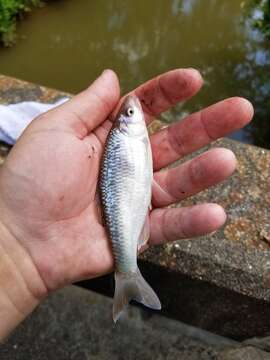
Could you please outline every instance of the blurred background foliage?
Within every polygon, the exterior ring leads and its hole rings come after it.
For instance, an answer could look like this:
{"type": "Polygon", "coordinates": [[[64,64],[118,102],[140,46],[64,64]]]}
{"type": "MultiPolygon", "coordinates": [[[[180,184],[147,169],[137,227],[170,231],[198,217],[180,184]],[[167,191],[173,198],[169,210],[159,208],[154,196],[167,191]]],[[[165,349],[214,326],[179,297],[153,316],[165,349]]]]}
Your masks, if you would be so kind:
{"type": "Polygon", "coordinates": [[[40,0],[0,0],[0,39],[2,43],[6,46],[10,46],[10,45],[14,44],[16,37],[16,21],[19,16],[22,16],[23,13],[30,11],[33,6],[40,6],[41,2],[40,0]]]}
{"type": "Polygon", "coordinates": [[[246,0],[248,1],[243,1],[243,6],[246,8],[248,15],[253,16],[253,21],[252,23],[254,27],[261,31],[270,39],[270,0],[246,0]]]}

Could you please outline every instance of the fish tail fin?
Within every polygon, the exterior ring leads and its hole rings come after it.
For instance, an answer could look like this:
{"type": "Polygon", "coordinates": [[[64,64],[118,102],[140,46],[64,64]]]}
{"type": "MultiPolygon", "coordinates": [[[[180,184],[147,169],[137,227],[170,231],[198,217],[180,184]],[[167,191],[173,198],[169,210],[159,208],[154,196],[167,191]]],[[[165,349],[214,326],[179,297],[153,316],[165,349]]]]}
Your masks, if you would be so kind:
{"type": "Polygon", "coordinates": [[[122,312],[132,299],[148,307],[153,309],[160,310],[161,306],[159,299],[151,287],[150,287],[141,274],[137,267],[137,271],[133,273],[125,273],[115,272],[115,291],[113,307],[113,319],[115,323],[118,320],[122,312]]]}

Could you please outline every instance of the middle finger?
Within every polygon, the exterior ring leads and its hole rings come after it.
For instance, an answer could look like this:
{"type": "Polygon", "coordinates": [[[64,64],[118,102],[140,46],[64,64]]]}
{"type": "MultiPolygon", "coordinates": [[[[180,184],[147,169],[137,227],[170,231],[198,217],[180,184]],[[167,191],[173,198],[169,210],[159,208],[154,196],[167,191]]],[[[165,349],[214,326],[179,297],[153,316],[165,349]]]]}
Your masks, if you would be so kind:
{"type": "Polygon", "coordinates": [[[253,108],[250,102],[243,98],[236,97],[221,101],[200,111],[188,116],[183,120],[175,123],[168,127],[156,133],[151,136],[151,143],[153,155],[154,169],[157,170],[168,165],[180,158],[190,153],[199,149],[213,141],[230,133],[244,126],[252,119],[253,113],[253,108]]]}

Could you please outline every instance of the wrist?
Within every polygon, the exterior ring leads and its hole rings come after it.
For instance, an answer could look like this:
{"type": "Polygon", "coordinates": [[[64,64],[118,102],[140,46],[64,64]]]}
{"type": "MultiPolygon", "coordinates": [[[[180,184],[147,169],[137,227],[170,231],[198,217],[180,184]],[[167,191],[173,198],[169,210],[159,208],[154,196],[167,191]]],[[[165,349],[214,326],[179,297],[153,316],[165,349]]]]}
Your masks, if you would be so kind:
{"type": "Polygon", "coordinates": [[[30,255],[19,242],[4,225],[0,221],[0,320],[0,341],[4,339],[26,316],[32,312],[42,299],[46,296],[47,292],[46,288],[32,260],[30,255]]]}

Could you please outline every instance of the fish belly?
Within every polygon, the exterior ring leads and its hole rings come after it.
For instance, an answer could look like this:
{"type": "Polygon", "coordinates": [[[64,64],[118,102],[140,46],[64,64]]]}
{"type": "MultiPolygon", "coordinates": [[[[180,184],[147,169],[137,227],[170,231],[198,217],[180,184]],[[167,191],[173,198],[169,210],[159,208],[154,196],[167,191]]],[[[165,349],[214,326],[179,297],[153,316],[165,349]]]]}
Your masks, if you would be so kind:
{"type": "Polygon", "coordinates": [[[151,201],[152,169],[150,149],[149,143],[140,139],[131,139],[118,131],[112,133],[108,140],[104,156],[103,165],[101,173],[101,193],[106,225],[112,242],[115,261],[116,270],[123,273],[132,272],[136,272],[137,266],[137,249],[138,241],[148,210],[151,201]]]}

